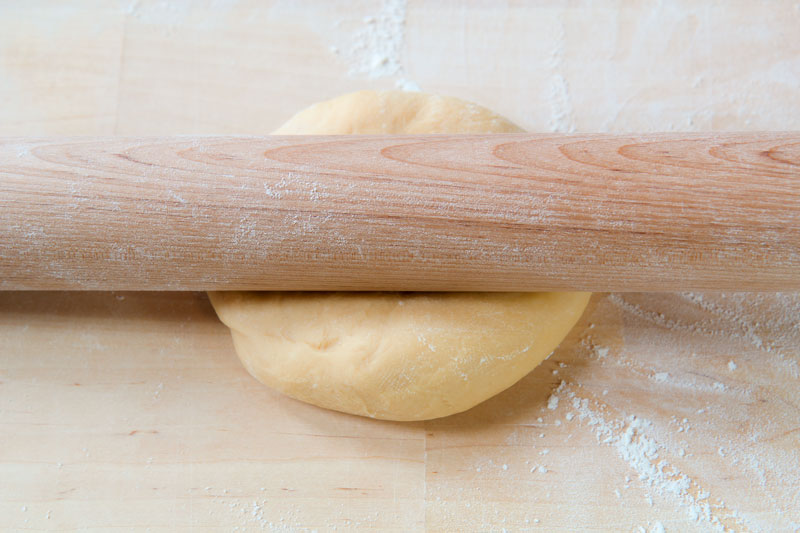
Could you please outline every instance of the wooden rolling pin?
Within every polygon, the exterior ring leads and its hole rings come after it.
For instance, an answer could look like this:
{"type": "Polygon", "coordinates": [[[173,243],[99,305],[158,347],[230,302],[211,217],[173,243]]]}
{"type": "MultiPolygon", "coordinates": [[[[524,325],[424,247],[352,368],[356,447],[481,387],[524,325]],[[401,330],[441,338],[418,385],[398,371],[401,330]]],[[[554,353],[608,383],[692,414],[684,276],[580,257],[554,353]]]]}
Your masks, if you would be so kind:
{"type": "Polygon", "coordinates": [[[322,136],[0,139],[0,289],[271,290],[421,290],[516,291],[580,289],[597,291],[732,290],[800,290],[800,132],[764,133],[609,135],[516,134],[404,136],[322,136]]]}

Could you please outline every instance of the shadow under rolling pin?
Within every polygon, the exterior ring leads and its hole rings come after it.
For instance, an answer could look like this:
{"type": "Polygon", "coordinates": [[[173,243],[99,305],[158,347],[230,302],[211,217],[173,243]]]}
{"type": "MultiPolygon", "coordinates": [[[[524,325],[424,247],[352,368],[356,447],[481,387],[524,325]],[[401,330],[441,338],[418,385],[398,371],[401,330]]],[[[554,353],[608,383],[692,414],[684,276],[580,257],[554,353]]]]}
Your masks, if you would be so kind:
{"type": "Polygon", "coordinates": [[[357,290],[478,291],[586,290],[599,291],[738,290],[800,290],[800,132],[678,133],[631,135],[558,135],[544,134],[0,139],[0,289],[205,290],[357,290]]]}

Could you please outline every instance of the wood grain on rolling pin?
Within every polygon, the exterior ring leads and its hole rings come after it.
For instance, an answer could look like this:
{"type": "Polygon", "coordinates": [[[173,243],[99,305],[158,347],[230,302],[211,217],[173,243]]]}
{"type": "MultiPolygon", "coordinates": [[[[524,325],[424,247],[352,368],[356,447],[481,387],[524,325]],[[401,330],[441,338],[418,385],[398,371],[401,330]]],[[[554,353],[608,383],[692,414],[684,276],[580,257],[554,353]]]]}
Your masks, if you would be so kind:
{"type": "Polygon", "coordinates": [[[800,133],[662,134],[641,136],[508,134],[451,136],[219,137],[21,139],[0,139],[0,289],[504,290],[666,290],[689,289],[779,290],[800,288],[800,133]]]}

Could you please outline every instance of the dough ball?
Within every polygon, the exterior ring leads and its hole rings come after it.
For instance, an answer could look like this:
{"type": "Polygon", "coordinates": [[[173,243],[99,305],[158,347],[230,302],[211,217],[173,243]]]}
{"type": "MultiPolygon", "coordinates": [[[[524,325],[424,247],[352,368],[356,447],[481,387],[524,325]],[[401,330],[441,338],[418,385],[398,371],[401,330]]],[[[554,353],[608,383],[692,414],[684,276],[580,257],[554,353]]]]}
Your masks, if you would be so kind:
{"type": "MultiPolygon", "coordinates": [[[[235,348],[246,369],[260,381],[296,399],[343,412],[390,420],[425,420],[462,412],[513,385],[547,357],[575,324],[588,303],[590,293],[518,293],[218,292],[208,294],[221,320],[231,328],[235,348]]],[[[398,91],[362,91],[313,105],[293,117],[274,134],[380,134],[521,132],[513,123],[480,106],[453,98],[398,91]]]]}
{"type": "Polygon", "coordinates": [[[515,133],[524,131],[508,120],[479,105],[453,98],[415,92],[393,91],[360,91],[315,104],[296,114],[272,134],[279,135],[304,134],[308,135],[359,134],[416,134],[439,133],[515,133]]]}
{"type": "Polygon", "coordinates": [[[330,409],[377,418],[395,420],[425,420],[464,411],[506,389],[526,375],[552,352],[580,317],[588,301],[589,293],[433,293],[297,292],[213,292],[210,299],[222,321],[231,328],[236,351],[249,372],[264,383],[292,397],[330,409]]]}

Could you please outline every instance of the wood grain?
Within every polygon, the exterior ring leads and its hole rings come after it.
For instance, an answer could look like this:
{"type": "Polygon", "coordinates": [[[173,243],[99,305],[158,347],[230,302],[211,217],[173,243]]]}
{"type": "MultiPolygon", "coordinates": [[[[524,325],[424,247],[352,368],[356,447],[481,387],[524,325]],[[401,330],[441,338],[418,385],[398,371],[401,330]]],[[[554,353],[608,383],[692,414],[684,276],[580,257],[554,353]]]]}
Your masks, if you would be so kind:
{"type": "Polygon", "coordinates": [[[799,295],[756,295],[596,294],[576,328],[548,360],[511,389],[460,415],[419,423],[384,422],[328,411],[287,398],[252,379],[237,360],[228,329],[218,321],[205,295],[187,292],[80,293],[27,291],[0,294],[0,531],[179,531],[250,532],[433,531],[636,531],[658,519],[669,532],[713,532],[713,519],[736,531],[790,531],[800,519],[796,498],[800,485],[800,432],[798,426],[799,295]],[[629,438],[643,447],[627,451],[618,441],[627,434],[632,415],[644,423],[629,438]],[[692,520],[693,509],[708,503],[708,514],[692,520]],[[655,456],[641,456],[646,442],[658,449],[655,456]],[[551,394],[562,397],[555,410],[548,407],[551,394]],[[652,473],[663,468],[668,484],[652,473]],[[707,495],[693,506],[685,498],[707,495]]]}
{"type": "Polygon", "coordinates": [[[800,133],[767,133],[604,135],[322,136],[25,139],[0,140],[0,289],[496,290],[623,290],[728,289],[768,290],[800,288],[800,133]]]}
{"type": "MultiPolygon", "coordinates": [[[[692,479],[691,495],[708,494],[709,514],[737,531],[792,531],[800,521],[800,432],[798,428],[800,342],[798,294],[653,294],[597,295],[576,331],[547,362],[510,391],[461,416],[416,426],[381,423],[317,409],[277,395],[248,376],[236,359],[227,329],[218,321],[204,296],[192,293],[5,293],[0,303],[0,530],[197,532],[266,531],[534,531],[541,532],[652,531],[657,520],[668,532],[705,533],[714,528],[703,512],[697,521],[677,494],[655,491],[613,444],[594,437],[596,425],[567,416],[574,408],[565,396],[555,411],[547,408],[548,397],[563,380],[611,423],[635,417],[653,423],[642,434],[660,447],[654,465],[663,460],[692,479]]],[[[628,2],[408,2],[402,74],[427,92],[457,96],[497,111],[531,131],[800,130],[800,110],[795,73],[800,50],[795,0],[628,2]]],[[[153,0],[126,2],[38,0],[0,3],[0,135],[266,134],[307,105],[353,90],[393,88],[396,78],[371,79],[348,73],[350,66],[328,48],[347,51],[366,17],[377,17],[384,2],[192,2],[185,5],[153,0]]]]}

